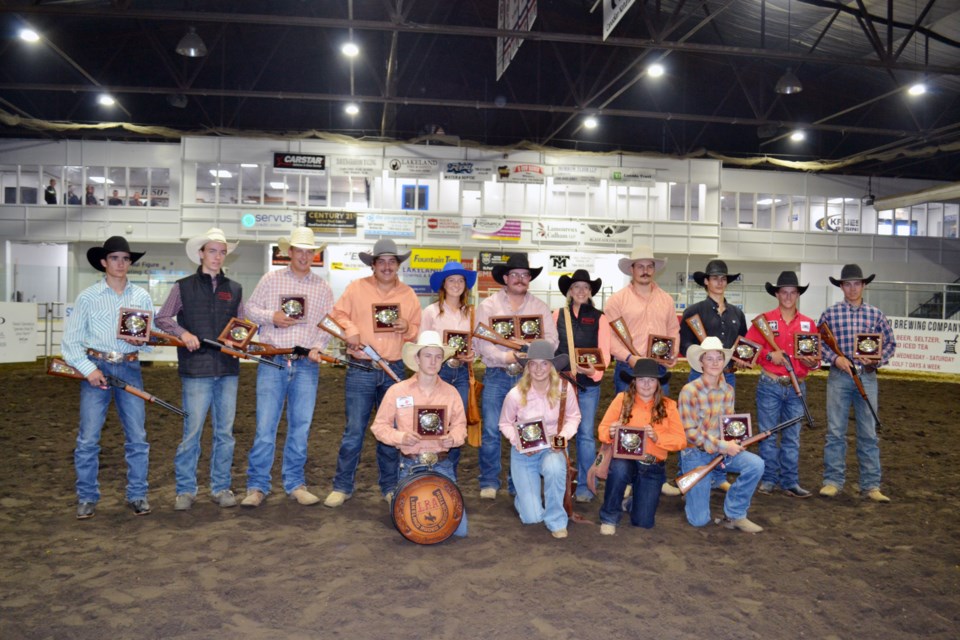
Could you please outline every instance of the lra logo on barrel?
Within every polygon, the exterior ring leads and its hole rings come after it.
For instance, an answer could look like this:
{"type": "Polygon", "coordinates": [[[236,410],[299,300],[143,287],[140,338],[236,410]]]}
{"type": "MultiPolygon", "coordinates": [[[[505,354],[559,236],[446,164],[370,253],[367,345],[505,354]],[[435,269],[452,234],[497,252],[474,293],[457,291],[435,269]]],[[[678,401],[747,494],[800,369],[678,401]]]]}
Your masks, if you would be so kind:
{"type": "Polygon", "coordinates": [[[435,472],[426,472],[409,476],[398,486],[391,507],[394,524],[401,535],[413,542],[426,545],[439,543],[450,537],[458,527],[463,517],[463,503],[461,493],[454,482],[435,472]]]}

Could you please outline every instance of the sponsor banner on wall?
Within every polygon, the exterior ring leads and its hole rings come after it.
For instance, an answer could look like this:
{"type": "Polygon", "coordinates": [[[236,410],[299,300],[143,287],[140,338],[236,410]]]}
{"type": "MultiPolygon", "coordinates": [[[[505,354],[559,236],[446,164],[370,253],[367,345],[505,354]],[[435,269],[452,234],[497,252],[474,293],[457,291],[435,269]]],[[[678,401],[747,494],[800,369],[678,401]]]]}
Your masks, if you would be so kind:
{"type": "MultiPolygon", "coordinates": [[[[289,254],[281,254],[278,244],[270,244],[270,264],[273,266],[280,266],[289,265],[291,261],[289,254]]],[[[325,265],[324,258],[327,249],[315,251],[311,267],[322,267],[325,265]]]]}
{"type": "Polygon", "coordinates": [[[369,272],[363,275],[369,275],[370,267],[362,262],[359,257],[359,252],[364,251],[369,252],[373,247],[368,247],[349,245],[342,245],[332,244],[324,251],[327,253],[331,271],[353,271],[364,270],[369,272]]]}
{"type": "Polygon", "coordinates": [[[315,233],[328,234],[332,234],[343,233],[349,235],[355,235],[357,227],[357,213],[346,211],[307,211],[305,214],[305,226],[312,229],[315,233]]]}
{"type": "Polygon", "coordinates": [[[315,175],[326,175],[326,155],[285,152],[274,152],[273,165],[274,171],[278,173],[304,174],[315,175]]]}
{"type": "Polygon", "coordinates": [[[411,238],[416,237],[416,218],[412,216],[386,215],[371,213],[365,213],[364,218],[364,234],[366,238],[394,237],[411,238]]]}
{"type": "Polygon", "coordinates": [[[558,165],[552,167],[554,185],[564,185],[596,187],[600,186],[601,179],[606,176],[606,170],[600,167],[581,166],[571,165],[558,165]]]}
{"type": "Polygon", "coordinates": [[[516,255],[524,255],[524,252],[500,252],[482,251],[479,255],[477,287],[478,295],[481,299],[502,288],[503,285],[494,281],[492,274],[492,270],[494,266],[506,264],[511,256],[516,255]]]}
{"type": "Polygon", "coordinates": [[[621,168],[609,168],[607,178],[611,186],[655,187],[656,182],[656,169],[621,168]]]}
{"type": "Polygon", "coordinates": [[[240,220],[242,229],[248,230],[265,231],[283,231],[287,232],[298,226],[299,220],[299,214],[292,212],[262,213],[247,212],[241,214],[240,220]]]}
{"type": "Polygon", "coordinates": [[[547,265],[548,275],[551,277],[558,277],[562,275],[569,275],[578,269],[583,269],[594,275],[596,271],[596,260],[597,256],[588,254],[569,253],[567,254],[550,254],[547,265]]]}
{"type": "Polygon", "coordinates": [[[410,267],[416,269],[421,269],[440,270],[447,262],[456,261],[461,261],[461,251],[458,249],[433,249],[417,248],[412,250],[410,258],[408,262],[410,267]]]}
{"type": "Polygon", "coordinates": [[[545,184],[546,169],[543,165],[531,163],[497,163],[496,168],[496,176],[497,182],[503,183],[526,184],[545,184]]]}
{"type": "Polygon", "coordinates": [[[835,214],[820,218],[814,222],[813,228],[818,231],[824,231],[838,233],[843,227],[843,231],[849,233],[860,233],[860,225],[859,216],[853,217],[848,216],[845,220],[843,214],[835,214]]]}
{"type": "Polygon", "coordinates": [[[387,160],[386,167],[391,178],[436,178],[440,170],[440,161],[435,159],[417,158],[392,158],[387,160]]]}
{"type": "Polygon", "coordinates": [[[634,4],[635,0],[603,0],[603,40],[606,40],[609,35],[613,30],[621,19],[630,8],[634,4]]]}
{"type": "Polygon", "coordinates": [[[492,162],[486,161],[450,161],[442,164],[442,177],[446,180],[468,181],[481,182],[492,180],[494,173],[494,166],[492,162]]]}
{"type": "Polygon", "coordinates": [[[460,239],[462,234],[463,226],[463,221],[459,218],[435,216],[425,219],[424,234],[426,240],[437,239],[460,239]]]}
{"type": "Polygon", "coordinates": [[[960,357],[958,357],[958,340],[960,340],[960,321],[901,317],[888,317],[897,342],[895,354],[888,364],[889,369],[935,373],[960,374],[960,357]]]}
{"type": "Polygon", "coordinates": [[[330,162],[330,176],[339,177],[359,178],[371,180],[381,177],[383,164],[382,158],[376,157],[354,156],[331,156],[329,160],[330,162]]]}
{"type": "Polygon", "coordinates": [[[581,228],[582,235],[581,240],[585,244],[606,245],[612,246],[616,245],[630,244],[632,240],[631,227],[628,225],[617,223],[582,223],[581,228]]]}
{"type": "Polygon", "coordinates": [[[521,224],[520,220],[497,219],[486,219],[478,218],[473,220],[471,239],[480,239],[510,241],[519,241],[521,233],[521,224]]]}
{"type": "Polygon", "coordinates": [[[537,240],[549,242],[556,242],[577,243],[580,238],[580,223],[567,221],[552,221],[540,220],[534,226],[534,236],[537,240]]]}
{"type": "Polygon", "coordinates": [[[0,302],[0,362],[6,363],[15,362],[34,362],[37,357],[37,305],[32,303],[0,302]]]}
{"type": "MultiPolygon", "coordinates": [[[[498,30],[530,31],[537,16],[537,0],[499,0],[498,13],[498,30]]],[[[516,37],[497,37],[496,64],[497,80],[499,80],[508,67],[524,40],[516,37]]]]}

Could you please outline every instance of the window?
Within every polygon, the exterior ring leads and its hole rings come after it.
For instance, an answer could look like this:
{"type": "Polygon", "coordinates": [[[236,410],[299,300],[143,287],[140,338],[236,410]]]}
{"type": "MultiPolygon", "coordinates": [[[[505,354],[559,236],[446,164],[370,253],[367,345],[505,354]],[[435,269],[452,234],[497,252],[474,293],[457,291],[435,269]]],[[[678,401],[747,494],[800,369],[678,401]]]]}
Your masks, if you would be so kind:
{"type": "Polygon", "coordinates": [[[152,168],[150,171],[150,192],[149,205],[157,207],[170,207],[170,170],[167,168],[152,168]]]}

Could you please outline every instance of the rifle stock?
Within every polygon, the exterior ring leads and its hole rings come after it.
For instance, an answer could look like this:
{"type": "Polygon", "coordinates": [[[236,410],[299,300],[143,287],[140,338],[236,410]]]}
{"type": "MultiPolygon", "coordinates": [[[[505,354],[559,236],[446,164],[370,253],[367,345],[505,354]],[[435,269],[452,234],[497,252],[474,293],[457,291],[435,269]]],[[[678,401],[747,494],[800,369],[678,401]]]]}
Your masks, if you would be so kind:
{"type": "MultiPolygon", "coordinates": [[[[112,375],[101,372],[110,386],[115,387],[151,403],[161,406],[183,417],[187,417],[189,414],[169,403],[112,375]]],[[[59,358],[54,358],[49,365],[47,373],[56,376],[82,380],[87,380],[82,373],[59,358]]]]}
{"type": "Polygon", "coordinates": [[[205,338],[201,341],[210,346],[218,348],[223,353],[231,356],[250,360],[259,364],[263,364],[283,370],[283,366],[275,362],[258,357],[241,350],[229,347],[215,340],[205,338]]]}
{"type": "MultiPolygon", "coordinates": [[[[302,356],[309,356],[310,349],[300,346],[296,346],[289,348],[280,348],[270,344],[252,341],[248,345],[246,351],[249,353],[253,353],[264,356],[295,354],[302,356]]],[[[324,362],[358,368],[370,371],[374,371],[375,369],[362,364],[322,353],[318,353],[319,359],[324,362]]]]}
{"type": "Polygon", "coordinates": [[[841,350],[835,335],[827,322],[825,320],[819,324],[818,329],[821,335],[823,341],[837,356],[846,358],[850,364],[850,374],[854,381],[859,393],[869,409],[876,423],[878,432],[882,426],[877,413],[870,400],[860,378],[856,368],[857,365],[841,350]]]}
{"type": "MultiPolygon", "coordinates": [[[[384,360],[376,350],[372,347],[361,343],[357,347],[362,351],[392,379],[396,382],[400,382],[401,378],[393,371],[388,362],[384,360]]],[[[318,323],[317,327],[342,341],[347,342],[344,328],[333,318],[328,314],[318,323]]]]}

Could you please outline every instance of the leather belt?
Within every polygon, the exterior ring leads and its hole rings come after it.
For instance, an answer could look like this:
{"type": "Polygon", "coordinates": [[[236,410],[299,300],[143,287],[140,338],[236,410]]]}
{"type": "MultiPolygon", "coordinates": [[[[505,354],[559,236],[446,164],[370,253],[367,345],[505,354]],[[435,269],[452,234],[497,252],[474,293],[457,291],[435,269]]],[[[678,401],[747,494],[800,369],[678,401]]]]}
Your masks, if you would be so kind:
{"type": "Polygon", "coordinates": [[[661,465],[665,464],[665,460],[660,460],[651,454],[645,454],[640,458],[636,461],[644,465],[651,465],[656,464],[661,465]]]}
{"type": "Polygon", "coordinates": [[[773,374],[765,369],[761,369],[764,376],[782,386],[791,386],[792,382],[789,376],[777,376],[773,374]]]}
{"type": "Polygon", "coordinates": [[[407,461],[415,464],[428,465],[433,465],[440,461],[447,459],[449,453],[445,451],[440,452],[432,451],[430,452],[422,452],[413,456],[403,455],[402,457],[407,461]]]}
{"type": "Polygon", "coordinates": [[[306,359],[308,356],[292,353],[288,354],[277,354],[273,357],[282,359],[288,361],[295,361],[301,359],[306,359]]]}
{"type": "Polygon", "coordinates": [[[102,352],[88,348],[87,351],[87,355],[112,364],[118,364],[122,362],[134,362],[138,360],[139,355],[137,351],[128,353],[117,352],[113,351],[109,352],[102,352]]]}

